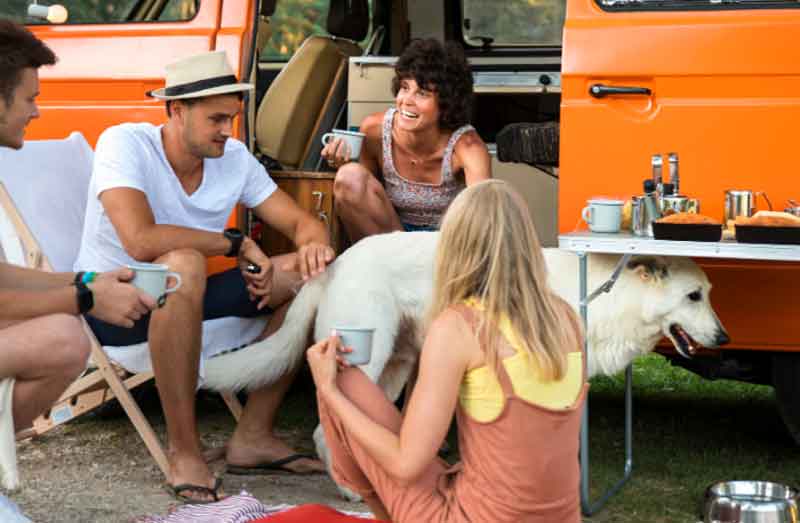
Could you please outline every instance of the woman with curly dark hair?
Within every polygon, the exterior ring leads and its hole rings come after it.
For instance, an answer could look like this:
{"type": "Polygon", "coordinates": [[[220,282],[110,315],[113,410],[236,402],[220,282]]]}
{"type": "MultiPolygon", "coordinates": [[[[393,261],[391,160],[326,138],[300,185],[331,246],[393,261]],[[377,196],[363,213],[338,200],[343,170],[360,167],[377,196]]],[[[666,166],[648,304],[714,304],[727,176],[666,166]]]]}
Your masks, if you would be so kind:
{"type": "Polygon", "coordinates": [[[486,146],[472,126],[468,124],[472,106],[473,82],[469,66],[461,48],[455,43],[444,44],[434,39],[413,40],[396,62],[392,87],[396,107],[367,116],[359,129],[365,136],[358,162],[349,161],[350,150],[344,140],[334,139],[321,152],[329,165],[338,169],[334,184],[334,194],[337,200],[337,211],[351,240],[356,241],[368,235],[393,231],[436,230],[444,212],[455,197],[464,187],[491,177],[491,161],[486,146]]]}

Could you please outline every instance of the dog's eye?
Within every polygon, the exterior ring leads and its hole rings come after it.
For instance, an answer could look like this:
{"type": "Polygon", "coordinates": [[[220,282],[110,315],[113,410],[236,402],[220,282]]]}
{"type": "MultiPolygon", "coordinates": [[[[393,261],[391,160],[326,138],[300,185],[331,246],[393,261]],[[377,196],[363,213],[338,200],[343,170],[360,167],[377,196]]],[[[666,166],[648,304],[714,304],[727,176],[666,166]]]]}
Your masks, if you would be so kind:
{"type": "Polygon", "coordinates": [[[688,296],[689,299],[694,302],[698,302],[702,300],[702,293],[699,291],[695,291],[691,293],[688,296]]]}

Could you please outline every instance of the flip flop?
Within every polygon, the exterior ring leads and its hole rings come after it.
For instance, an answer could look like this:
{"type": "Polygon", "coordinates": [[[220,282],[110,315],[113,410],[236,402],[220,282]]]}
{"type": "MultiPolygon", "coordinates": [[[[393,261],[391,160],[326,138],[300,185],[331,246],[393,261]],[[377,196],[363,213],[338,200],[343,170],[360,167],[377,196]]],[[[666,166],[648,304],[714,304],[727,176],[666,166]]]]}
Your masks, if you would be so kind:
{"type": "Polygon", "coordinates": [[[221,489],[223,480],[219,477],[217,477],[214,484],[211,488],[204,486],[187,483],[177,485],[165,484],[165,490],[177,500],[189,504],[207,504],[216,502],[226,498],[224,496],[220,496],[219,491],[221,489]],[[182,494],[187,491],[193,491],[202,495],[208,495],[212,499],[201,499],[182,494]]]}
{"type": "Polygon", "coordinates": [[[322,474],[325,472],[312,470],[308,471],[297,471],[285,466],[295,461],[302,459],[316,460],[316,457],[311,455],[296,453],[274,461],[249,466],[227,465],[226,470],[228,473],[238,475],[263,475],[276,474],[299,475],[307,475],[322,474]]]}

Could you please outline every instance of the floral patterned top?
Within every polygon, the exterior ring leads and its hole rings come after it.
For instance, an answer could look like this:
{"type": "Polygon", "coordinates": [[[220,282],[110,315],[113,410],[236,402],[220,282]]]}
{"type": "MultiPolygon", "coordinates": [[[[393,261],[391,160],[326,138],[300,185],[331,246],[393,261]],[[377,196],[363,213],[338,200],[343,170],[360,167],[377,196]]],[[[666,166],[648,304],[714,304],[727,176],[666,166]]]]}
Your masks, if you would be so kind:
{"type": "Polygon", "coordinates": [[[455,177],[452,171],[452,156],[455,145],[461,136],[468,131],[474,131],[474,127],[470,125],[462,126],[452,134],[447,144],[442,161],[442,176],[439,184],[414,182],[402,177],[396,170],[392,155],[392,127],[396,108],[390,108],[385,113],[382,133],[383,173],[385,192],[392,203],[402,223],[417,226],[438,228],[441,217],[457,194],[465,188],[465,183],[455,177]]]}

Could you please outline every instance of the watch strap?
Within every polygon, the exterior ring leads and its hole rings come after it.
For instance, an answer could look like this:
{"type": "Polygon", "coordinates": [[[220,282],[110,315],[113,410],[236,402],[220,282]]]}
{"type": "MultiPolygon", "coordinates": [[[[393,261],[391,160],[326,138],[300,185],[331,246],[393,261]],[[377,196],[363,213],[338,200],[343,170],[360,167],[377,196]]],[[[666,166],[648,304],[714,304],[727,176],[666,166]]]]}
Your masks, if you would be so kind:
{"type": "Polygon", "coordinates": [[[223,233],[226,238],[228,238],[231,243],[231,246],[229,250],[225,255],[227,257],[238,257],[244,237],[242,232],[240,230],[233,228],[226,229],[223,233]]]}
{"type": "Polygon", "coordinates": [[[81,281],[75,282],[76,292],[76,297],[79,314],[84,314],[88,312],[93,308],[94,304],[93,294],[90,288],[86,284],[81,281]]]}

